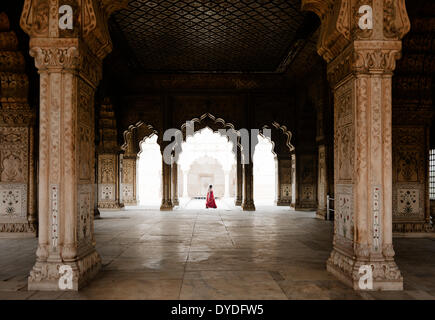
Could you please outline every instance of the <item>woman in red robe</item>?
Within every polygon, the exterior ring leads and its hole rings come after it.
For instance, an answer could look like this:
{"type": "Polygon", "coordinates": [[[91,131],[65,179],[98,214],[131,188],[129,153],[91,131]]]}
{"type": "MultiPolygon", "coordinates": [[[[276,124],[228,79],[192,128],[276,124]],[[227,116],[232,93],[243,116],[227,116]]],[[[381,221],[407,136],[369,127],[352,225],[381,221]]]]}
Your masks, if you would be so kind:
{"type": "Polygon", "coordinates": [[[217,208],[215,201],[214,195],[213,194],[212,185],[210,185],[207,193],[206,204],[206,208],[217,208]]]}

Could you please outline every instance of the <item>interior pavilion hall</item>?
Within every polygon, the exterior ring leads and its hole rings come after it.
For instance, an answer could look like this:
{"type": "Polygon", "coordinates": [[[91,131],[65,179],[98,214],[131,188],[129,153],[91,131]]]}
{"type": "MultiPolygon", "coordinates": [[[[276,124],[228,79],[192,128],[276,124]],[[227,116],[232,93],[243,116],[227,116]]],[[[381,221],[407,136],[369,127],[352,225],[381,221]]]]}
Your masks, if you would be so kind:
{"type": "Polygon", "coordinates": [[[0,299],[419,299],[435,299],[435,130],[433,122],[435,91],[435,1],[428,0],[18,0],[0,3],[0,299]],[[212,185],[218,209],[205,209],[207,190],[212,185]],[[361,269],[369,269],[373,286],[361,288],[361,269]],[[61,284],[66,269],[71,277],[66,290],[61,284]]]}

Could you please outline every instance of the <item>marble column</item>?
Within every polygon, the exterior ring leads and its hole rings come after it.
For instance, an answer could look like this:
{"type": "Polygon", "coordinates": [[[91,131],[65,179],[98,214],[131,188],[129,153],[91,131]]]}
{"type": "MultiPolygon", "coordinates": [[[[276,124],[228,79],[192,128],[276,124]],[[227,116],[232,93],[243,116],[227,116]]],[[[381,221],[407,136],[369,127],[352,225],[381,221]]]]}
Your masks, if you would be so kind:
{"type": "Polygon", "coordinates": [[[120,200],[120,157],[121,149],[118,145],[117,140],[117,134],[116,119],[112,104],[108,98],[105,98],[100,106],[99,116],[98,120],[99,124],[99,144],[97,148],[97,168],[98,172],[97,176],[98,190],[98,208],[111,209],[119,209],[124,206],[120,200]]]}
{"type": "Polygon", "coordinates": [[[241,159],[241,154],[240,147],[238,147],[237,150],[237,154],[236,173],[236,192],[235,205],[237,206],[241,206],[242,202],[243,188],[243,179],[241,159]]]}
{"type": "Polygon", "coordinates": [[[295,153],[291,157],[292,190],[291,207],[297,210],[304,210],[315,211],[317,206],[317,155],[315,154],[316,150],[303,149],[300,147],[296,147],[295,153]]]}
{"type": "Polygon", "coordinates": [[[0,136],[0,231],[1,237],[32,237],[36,236],[37,217],[36,204],[35,165],[34,142],[35,112],[29,107],[28,98],[29,79],[25,71],[25,57],[19,49],[17,36],[14,31],[10,31],[8,16],[4,13],[0,13],[0,136]]]}
{"type": "Polygon", "coordinates": [[[162,159],[162,202],[160,208],[160,210],[164,211],[168,211],[172,210],[174,205],[173,204],[171,194],[171,180],[172,182],[171,173],[171,164],[169,164],[165,163],[164,159],[162,159]]]}
{"type": "Polygon", "coordinates": [[[321,219],[326,219],[327,213],[327,204],[326,202],[328,193],[327,164],[326,153],[326,149],[325,145],[319,145],[318,150],[318,172],[317,183],[318,181],[317,190],[317,200],[318,198],[317,205],[316,216],[321,219]]]}
{"type": "Polygon", "coordinates": [[[47,5],[41,5],[41,1],[25,0],[20,21],[21,28],[30,36],[30,54],[35,60],[35,64],[40,75],[39,132],[39,156],[38,205],[39,217],[38,248],[36,252],[36,261],[28,279],[28,290],[62,290],[60,283],[63,278],[62,268],[66,268],[67,272],[71,277],[66,290],[77,290],[95,276],[101,267],[101,258],[95,249],[94,226],[93,219],[95,150],[94,141],[94,94],[102,75],[102,60],[111,50],[111,42],[108,35],[106,20],[112,11],[120,8],[118,0],[112,3],[87,2],[86,7],[80,3],[73,9],[73,29],[60,29],[59,20],[59,5],[57,1],[43,2],[47,5]],[[85,14],[89,19],[80,20],[85,14]]]}
{"type": "Polygon", "coordinates": [[[178,206],[179,205],[178,192],[178,165],[175,161],[172,165],[172,201],[174,206],[178,206]]]}
{"type": "Polygon", "coordinates": [[[98,153],[98,208],[103,209],[119,209],[125,206],[120,199],[120,153],[98,153]]]}
{"type": "Polygon", "coordinates": [[[349,0],[336,1],[330,6],[325,1],[315,0],[302,0],[302,8],[314,11],[321,19],[321,34],[318,44],[318,51],[328,63],[327,71],[329,83],[333,89],[334,99],[334,163],[335,213],[333,249],[330,257],[327,262],[327,270],[356,290],[403,290],[403,278],[395,262],[392,238],[392,74],[401,52],[401,40],[410,28],[404,1],[371,0],[361,7],[349,0]],[[370,273],[374,284],[371,288],[359,283],[362,275],[370,273]]]}
{"type": "Polygon", "coordinates": [[[277,186],[276,195],[277,193],[276,206],[290,206],[291,202],[291,159],[289,158],[277,156],[277,186]]]}
{"type": "Polygon", "coordinates": [[[255,211],[255,207],[253,195],[253,164],[251,160],[248,164],[243,164],[243,196],[242,209],[245,211],[255,211]]]}
{"type": "Polygon", "coordinates": [[[121,180],[122,178],[121,185],[121,189],[122,201],[125,206],[137,206],[137,162],[138,158],[136,154],[124,154],[122,158],[122,166],[121,173],[122,171],[121,180]]]}

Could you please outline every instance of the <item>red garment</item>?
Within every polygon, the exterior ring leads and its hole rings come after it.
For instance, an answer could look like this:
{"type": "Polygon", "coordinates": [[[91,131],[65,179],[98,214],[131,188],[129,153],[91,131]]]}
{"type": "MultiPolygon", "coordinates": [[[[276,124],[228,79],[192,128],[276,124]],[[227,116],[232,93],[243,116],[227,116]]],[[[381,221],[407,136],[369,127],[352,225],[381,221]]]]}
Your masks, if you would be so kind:
{"type": "Polygon", "coordinates": [[[217,208],[215,201],[214,194],[213,196],[213,191],[210,191],[207,193],[206,208],[217,208]]]}

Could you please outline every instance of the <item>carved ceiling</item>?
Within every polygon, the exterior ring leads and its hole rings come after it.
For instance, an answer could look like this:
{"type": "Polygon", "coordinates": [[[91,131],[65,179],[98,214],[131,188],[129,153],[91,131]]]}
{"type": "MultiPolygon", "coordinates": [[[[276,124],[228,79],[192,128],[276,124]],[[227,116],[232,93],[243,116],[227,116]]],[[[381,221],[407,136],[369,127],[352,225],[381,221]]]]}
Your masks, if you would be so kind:
{"type": "MultiPolygon", "coordinates": [[[[282,72],[303,45],[300,40],[305,29],[313,29],[313,23],[307,23],[307,13],[300,12],[300,0],[135,0],[131,0],[127,8],[114,14],[111,24],[128,48],[138,68],[146,72],[282,72]]],[[[315,29],[308,32],[314,32],[318,25],[314,24],[315,29]]]]}

